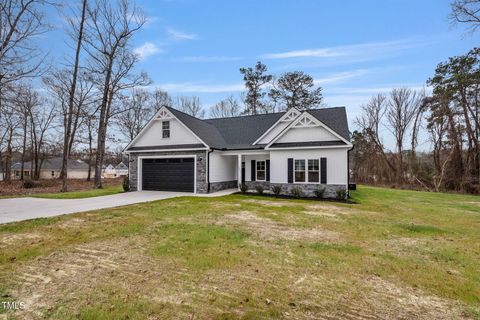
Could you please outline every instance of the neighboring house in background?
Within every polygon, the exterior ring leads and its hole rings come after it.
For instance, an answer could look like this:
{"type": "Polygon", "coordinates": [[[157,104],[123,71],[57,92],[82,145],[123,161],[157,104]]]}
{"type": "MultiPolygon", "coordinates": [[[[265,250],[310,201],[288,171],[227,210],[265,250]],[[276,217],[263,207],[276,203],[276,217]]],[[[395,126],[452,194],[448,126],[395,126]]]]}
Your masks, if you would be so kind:
{"type": "Polygon", "coordinates": [[[3,181],[4,179],[4,175],[3,166],[1,162],[0,163],[0,181],[3,181]]]}
{"type": "Polygon", "coordinates": [[[110,164],[104,168],[103,173],[103,177],[106,178],[112,178],[126,176],[128,175],[128,167],[122,162],[121,162],[116,166],[110,164]]]}
{"type": "Polygon", "coordinates": [[[126,176],[128,175],[128,167],[122,162],[120,162],[115,168],[117,177],[126,176]]]}
{"type": "Polygon", "coordinates": [[[169,107],[162,107],[152,119],[126,148],[125,152],[129,155],[130,163],[129,170],[130,190],[158,190],[203,193],[213,192],[228,188],[234,188],[243,183],[253,190],[260,185],[266,190],[270,190],[272,186],[281,186],[283,194],[290,194],[293,188],[300,187],[304,195],[313,196],[316,189],[325,188],[325,197],[335,197],[337,190],[348,190],[349,177],[348,172],[348,151],[352,149],[345,108],[341,107],[300,111],[294,108],[286,112],[235,117],[201,120],[169,107]]]}
{"type": "MultiPolygon", "coordinates": [[[[62,165],[62,157],[54,157],[56,158],[47,159],[43,161],[40,172],[40,179],[52,179],[59,178],[62,165]]],[[[88,175],[88,164],[80,159],[72,159],[68,161],[67,177],[70,179],[86,179],[88,175]]],[[[17,162],[12,165],[12,179],[20,179],[21,175],[21,162],[17,162]]],[[[25,162],[24,167],[24,178],[30,178],[33,170],[32,162],[25,162]]],[[[94,175],[94,170],[92,170],[92,178],[94,175]]]]}
{"type": "Polygon", "coordinates": [[[112,164],[108,164],[103,170],[103,175],[101,175],[105,178],[110,178],[114,177],[116,172],[115,173],[115,168],[112,164]]]}

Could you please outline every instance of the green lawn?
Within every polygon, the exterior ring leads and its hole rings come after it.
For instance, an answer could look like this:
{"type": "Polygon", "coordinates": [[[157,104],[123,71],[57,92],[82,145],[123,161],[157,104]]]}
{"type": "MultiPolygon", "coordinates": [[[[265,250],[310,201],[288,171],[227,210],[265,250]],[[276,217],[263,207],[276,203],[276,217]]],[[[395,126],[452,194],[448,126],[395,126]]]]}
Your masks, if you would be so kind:
{"type": "Polygon", "coordinates": [[[26,302],[26,310],[13,312],[0,309],[0,313],[12,318],[57,319],[327,319],[347,318],[352,319],[480,319],[480,197],[395,190],[361,186],[352,195],[357,204],[351,204],[232,195],[218,198],[184,197],[124,207],[9,224],[0,226],[0,296],[0,300],[26,302]]]}
{"type": "Polygon", "coordinates": [[[106,186],[100,189],[93,189],[77,191],[52,193],[36,194],[30,196],[40,198],[59,199],[76,199],[93,197],[109,195],[120,193],[124,192],[122,185],[114,185],[112,186],[106,186]]]}

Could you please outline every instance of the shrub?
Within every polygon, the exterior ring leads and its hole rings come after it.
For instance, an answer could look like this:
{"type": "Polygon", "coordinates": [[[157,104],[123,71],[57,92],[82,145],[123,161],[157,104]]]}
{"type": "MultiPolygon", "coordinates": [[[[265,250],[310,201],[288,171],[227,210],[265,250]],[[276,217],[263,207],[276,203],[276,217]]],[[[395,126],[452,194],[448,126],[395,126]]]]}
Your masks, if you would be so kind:
{"type": "Polygon", "coordinates": [[[255,187],[255,188],[258,194],[262,195],[264,191],[264,190],[263,186],[259,186],[261,185],[255,187]]]}
{"type": "Polygon", "coordinates": [[[123,185],[123,190],[126,192],[130,191],[129,190],[129,177],[128,175],[124,177],[122,187],[123,185]]]}
{"type": "Polygon", "coordinates": [[[26,189],[35,188],[36,186],[34,182],[35,181],[33,181],[29,179],[28,180],[24,180],[22,183],[22,187],[26,189]]]}
{"type": "Polygon", "coordinates": [[[322,198],[324,197],[325,189],[326,188],[322,188],[320,187],[316,189],[315,188],[314,192],[317,198],[322,198]]]}
{"type": "Polygon", "coordinates": [[[271,188],[271,189],[273,193],[277,196],[281,193],[282,189],[282,187],[278,185],[276,185],[271,188]]]}
{"type": "Polygon", "coordinates": [[[303,193],[303,190],[299,187],[296,187],[292,188],[290,192],[291,192],[292,196],[296,197],[294,198],[298,198],[302,197],[303,193]]]}
{"type": "Polygon", "coordinates": [[[245,183],[241,183],[243,184],[240,184],[239,188],[240,188],[241,193],[246,193],[248,191],[248,187],[245,183]]]}
{"type": "Polygon", "coordinates": [[[336,191],[336,195],[337,199],[342,200],[346,199],[347,193],[347,191],[345,189],[341,188],[342,189],[337,189],[336,191]]]}

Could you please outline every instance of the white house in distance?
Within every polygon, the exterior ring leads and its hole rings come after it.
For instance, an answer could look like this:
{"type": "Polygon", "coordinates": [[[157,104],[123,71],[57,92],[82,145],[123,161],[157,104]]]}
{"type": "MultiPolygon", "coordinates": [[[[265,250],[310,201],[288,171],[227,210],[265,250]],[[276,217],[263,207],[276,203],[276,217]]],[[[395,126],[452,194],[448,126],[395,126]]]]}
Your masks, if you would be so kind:
{"type": "Polygon", "coordinates": [[[121,162],[116,166],[115,166],[111,164],[107,165],[103,171],[103,177],[106,178],[114,178],[118,177],[127,176],[128,174],[128,167],[122,162],[121,162]]]}
{"type": "Polygon", "coordinates": [[[284,112],[257,115],[201,120],[169,107],[162,107],[144,128],[129,144],[125,150],[130,159],[129,176],[130,190],[156,190],[207,193],[236,187],[243,183],[253,190],[259,184],[267,190],[276,185],[281,186],[283,194],[290,194],[294,187],[301,188],[304,195],[313,196],[315,189],[324,188],[326,197],[335,197],[338,190],[348,190],[348,155],[353,146],[350,140],[345,107],[326,108],[300,111],[294,108],[284,112]]]}

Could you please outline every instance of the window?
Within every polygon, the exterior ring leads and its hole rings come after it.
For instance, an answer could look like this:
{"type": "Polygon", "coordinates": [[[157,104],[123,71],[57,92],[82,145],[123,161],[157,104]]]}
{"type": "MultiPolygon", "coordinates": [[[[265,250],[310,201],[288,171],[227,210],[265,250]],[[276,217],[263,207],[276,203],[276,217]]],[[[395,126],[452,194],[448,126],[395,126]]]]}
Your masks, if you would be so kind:
{"type": "Polygon", "coordinates": [[[170,122],[168,121],[162,121],[162,138],[170,138],[170,122]]]}
{"type": "Polygon", "coordinates": [[[28,177],[30,172],[28,171],[24,171],[24,176],[28,177]]]}
{"type": "Polygon", "coordinates": [[[18,177],[20,176],[20,171],[15,171],[15,176],[18,177]]]}
{"type": "Polygon", "coordinates": [[[265,161],[256,161],[256,180],[259,181],[265,181],[266,173],[265,169],[266,167],[265,161]]]}
{"type": "Polygon", "coordinates": [[[317,159],[309,159],[308,162],[308,182],[312,182],[317,183],[319,182],[319,160],[317,159]]]}
{"type": "Polygon", "coordinates": [[[295,177],[295,182],[305,182],[305,160],[295,160],[295,172],[294,179],[295,177]]]}

